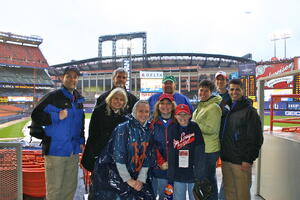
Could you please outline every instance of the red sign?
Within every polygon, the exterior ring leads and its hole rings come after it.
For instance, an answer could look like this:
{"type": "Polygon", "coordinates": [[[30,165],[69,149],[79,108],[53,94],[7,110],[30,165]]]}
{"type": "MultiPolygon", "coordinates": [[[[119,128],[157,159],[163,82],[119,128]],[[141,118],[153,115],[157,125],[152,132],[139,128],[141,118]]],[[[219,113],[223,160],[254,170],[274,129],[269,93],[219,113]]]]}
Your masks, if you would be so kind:
{"type": "MultiPolygon", "coordinates": [[[[256,78],[258,79],[264,77],[268,77],[274,75],[280,74],[294,70],[295,68],[294,62],[290,62],[292,63],[284,63],[265,65],[258,65],[256,68],[256,78]]],[[[292,88],[293,86],[293,76],[287,76],[289,77],[284,77],[276,79],[273,79],[265,83],[265,88],[279,88],[277,89],[292,88]]]]}
{"type": "Polygon", "coordinates": [[[288,72],[294,70],[294,64],[293,62],[291,63],[282,63],[278,64],[264,65],[258,65],[256,68],[256,78],[258,79],[262,77],[273,76],[271,75],[280,74],[286,72],[288,72]]]}

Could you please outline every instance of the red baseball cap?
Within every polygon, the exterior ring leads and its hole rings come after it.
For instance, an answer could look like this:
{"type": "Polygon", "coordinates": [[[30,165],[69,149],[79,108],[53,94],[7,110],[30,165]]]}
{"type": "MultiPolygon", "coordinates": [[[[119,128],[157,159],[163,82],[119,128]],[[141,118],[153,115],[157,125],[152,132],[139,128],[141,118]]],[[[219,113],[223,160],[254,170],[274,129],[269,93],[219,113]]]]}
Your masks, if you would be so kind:
{"type": "Polygon", "coordinates": [[[171,102],[175,100],[174,99],[173,95],[165,93],[164,93],[160,95],[158,100],[160,101],[164,99],[167,99],[171,101],[171,102]]]}
{"type": "Polygon", "coordinates": [[[175,113],[176,115],[182,112],[183,112],[190,115],[191,113],[189,107],[185,104],[179,104],[176,108],[175,113]]]}

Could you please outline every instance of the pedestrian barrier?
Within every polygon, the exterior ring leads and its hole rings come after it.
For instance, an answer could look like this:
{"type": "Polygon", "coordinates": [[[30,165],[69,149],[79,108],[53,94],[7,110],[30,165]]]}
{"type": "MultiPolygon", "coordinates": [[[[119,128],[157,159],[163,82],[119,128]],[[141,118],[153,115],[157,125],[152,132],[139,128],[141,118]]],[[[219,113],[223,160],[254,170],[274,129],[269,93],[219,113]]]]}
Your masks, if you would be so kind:
{"type": "Polygon", "coordinates": [[[21,144],[19,143],[15,143],[1,142],[0,145],[0,199],[3,200],[21,200],[22,198],[22,185],[21,156],[21,144]]]}

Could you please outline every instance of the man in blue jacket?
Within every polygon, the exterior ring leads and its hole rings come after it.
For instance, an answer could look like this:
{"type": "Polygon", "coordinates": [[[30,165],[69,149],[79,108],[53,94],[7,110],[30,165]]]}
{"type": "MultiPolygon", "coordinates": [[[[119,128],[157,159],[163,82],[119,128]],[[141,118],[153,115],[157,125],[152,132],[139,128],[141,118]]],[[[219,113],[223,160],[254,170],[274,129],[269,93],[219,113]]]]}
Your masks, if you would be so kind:
{"type": "MultiPolygon", "coordinates": [[[[173,95],[174,100],[177,105],[182,104],[187,104],[191,112],[195,111],[190,101],[186,96],[179,93],[175,92],[176,88],[176,81],[175,77],[171,75],[168,75],[164,77],[162,81],[162,85],[163,93],[165,93],[173,95]]],[[[159,93],[152,95],[148,100],[150,107],[150,112],[153,113],[154,109],[154,107],[157,101],[162,93],[159,93]]]]}
{"type": "Polygon", "coordinates": [[[62,88],[51,92],[42,98],[42,99],[32,112],[32,121],[37,125],[43,127],[45,134],[43,141],[42,141],[45,158],[46,180],[46,196],[47,200],[73,200],[77,185],[78,168],[79,158],[78,154],[81,152],[84,147],[85,140],[84,135],[84,118],[83,105],[84,99],[75,88],[78,82],[78,78],[80,74],[78,69],[73,67],[69,67],[64,70],[62,82],[63,83],[62,88]]]}

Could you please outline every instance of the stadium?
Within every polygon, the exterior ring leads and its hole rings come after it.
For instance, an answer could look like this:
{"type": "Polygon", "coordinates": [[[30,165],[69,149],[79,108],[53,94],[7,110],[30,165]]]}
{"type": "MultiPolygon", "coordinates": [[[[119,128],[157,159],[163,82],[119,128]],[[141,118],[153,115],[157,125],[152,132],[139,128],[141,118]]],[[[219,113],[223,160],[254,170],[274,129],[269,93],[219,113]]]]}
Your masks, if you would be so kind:
{"type": "MultiPolygon", "coordinates": [[[[281,101],[271,102],[271,94],[300,94],[300,78],[299,73],[294,73],[299,70],[299,57],[283,59],[274,58],[269,61],[263,61],[257,62],[252,59],[250,53],[241,57],[226,55],[198,53],[147,53],[147,32],[136,32],[99,36],[98,41],[98,57],[73,61],[49,66],[46,58],[39,47],[43,42],[43,38],[36,36],[24,36],[7,32],[0,32],[0,68],[1,72],[0,83],[0,132],[10,123],[17,123],[19,119],[25,119],[28,124],[32,109],[45,94],[61,86],[60,80],[64,69],[69,66],[78,67],[81,73],[77,88],[87,100],[84,105],[85,113],[91,113],[94,107],[96,98],[112,87],[112,71],[119,67],[123,67],[128,70],[129,76],[127,87],[133,94],[142,99],[146,99],[155,92],[143,86],[142,81],[151,81],[154,77],[143,77],[143,74],[159,73],[175,75],[176,81],[176,87],[178,92],[187,96],[195,105],[198,101],[198,83],[204,79],[214,80],[216,71],[225,71],[231,78],[240,78],[244,85],[245,95],[252,99],[256,108],[261,108],[267,116],[271,112],[269,107],[274,107],[274,114],[288,117],[293,116],[300,116],[300,105],[299,98],[291,97],[281,101]],[[137,40],[141,40],[142,52],[138,54],[132,54],[131,47],[126,47],[127,55],[117,55],[117,42],[124,40],[137,40]],[[104,42],[112,42],[112,56],[102,56],[104,42]],[[263,90],[263,96],[256,94],[263,90]],[[264,83],[260,88],[257,83],[264,83]],[[257,104],[257,101],[264,102],[264,104],[257,104]],[[286,78],[285,74],[290,75],[286,78]]],[[[15,139],[16,135],[9,136],[5,135],[2,140],[11,137],[15,139]]],[[[0,188],[1,192],[8,188],[0,188]]],[[[19,134],[18,138],[22,138],[22,133],[19,134]]],[[[26,124],[22,122],[21,129],[26,124]]],[[[14,199],[10,196],[4,199],[14,199]]],[[[15,188],[12,193],[17,193],[15,188]]]]}

